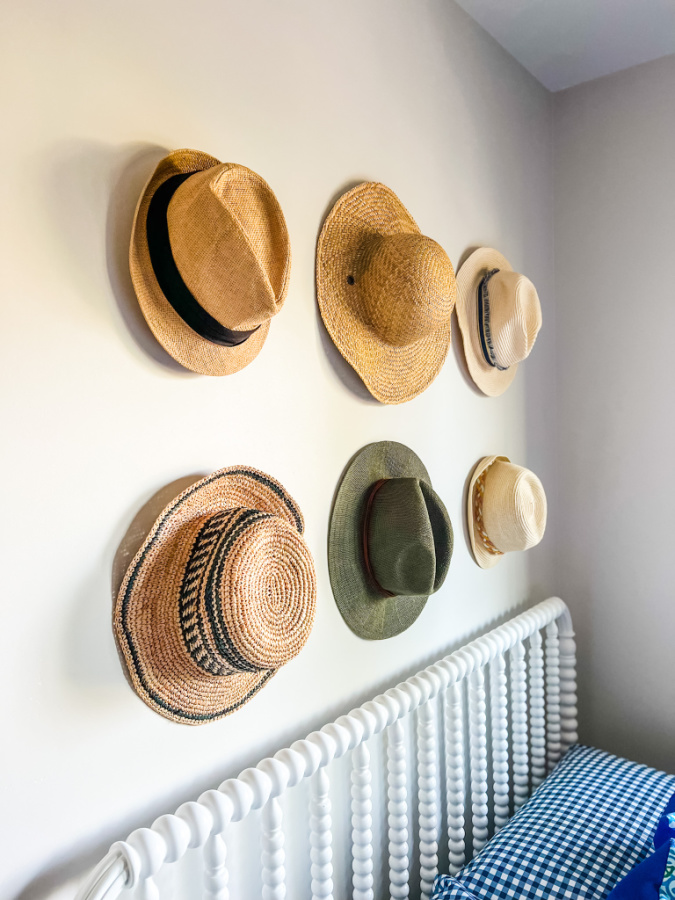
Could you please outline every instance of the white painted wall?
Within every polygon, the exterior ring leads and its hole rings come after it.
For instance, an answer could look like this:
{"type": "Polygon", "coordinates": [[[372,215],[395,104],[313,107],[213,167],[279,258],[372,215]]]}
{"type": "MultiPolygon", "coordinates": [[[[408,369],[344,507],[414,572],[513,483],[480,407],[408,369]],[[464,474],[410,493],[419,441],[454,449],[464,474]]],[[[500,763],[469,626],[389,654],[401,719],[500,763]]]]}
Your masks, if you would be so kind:
{"type": "Polygon", "coordinates": [[[342,0],[332,3],[206,0],[196,8],[171,0],[27,1],[5,6],[1,33],[3,170],[0,211],[2,492],[2,624],[0,640],[2,690],[0,897],[42,897],[131,830],[351,707],[520,603],[553,593],[554,524],[541,547],[484,573],[471,562],[462,524],[464,480],[481,455],[503,452],[541,474],[554,508],[555,416],[547,387],[554,379],[551,118],[550,95],[460,9],[447,0],[342,0]],[[279,478],[302,505],[320,582],[316,627],[305,650],[255,700],[226,721],[199,728],[178,727],[153,713],[130,691],[118,663],[111,632],[111,568],[118,545],[138,511],[154,493],[177,478],[237,463],[253,464],[279,478]],[[546,322],[532,357],[506,396],[488,401],[470,390],[453,354],[429,391],[403,407],[383,407],[362,396],[319,324],[314,295],[314,247],[320,224],[337,192],[362,179],[380,179],[396,191],[425,232],[443,244],[455,264],[472,245],[495,244],[539,286],[546,322]],[[259,171],[274,188],[287,217],[294,252],[289,298],[260,357],[242,373],[223,380],[179,372],[154,342],[136,307],[125,262],[132,214],[140,189],[167,148],[195,147],[259,171]],[[325,551],[329,506],[341,469],[359,446],[376,439],[404,440],[423,457],[456,525],[456,550],[450,576],[413,628],[398,638],[374,645],[359,640],[346,629],[331,598],[325,551]]]}
{"type": "Polygon", "coordinates": [[[555,99],[555,215],[556,297],[559,346],[559,498],[557,563],[559,592],[570,601],[579,644],[581,733],[587,742],[675,772],[675,680],[673,676],[673,638],[675,634],[675,592],[672,568],[674,543],[672,462],[675,457],[675,382],[672,359],[675,330],[675,295],[671,275],[675,244],[675,180],[673,172],[675,137],[675,57],[670,57],[558,94],[555,99]]]}

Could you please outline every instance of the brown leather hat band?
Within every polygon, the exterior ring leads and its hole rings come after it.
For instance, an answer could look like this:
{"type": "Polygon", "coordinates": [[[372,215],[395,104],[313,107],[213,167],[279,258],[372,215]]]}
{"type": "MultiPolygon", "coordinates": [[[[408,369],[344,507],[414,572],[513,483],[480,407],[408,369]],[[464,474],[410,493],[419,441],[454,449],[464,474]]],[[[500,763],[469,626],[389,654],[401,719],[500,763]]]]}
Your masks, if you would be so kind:
{"type": "Polygon", "coordinates": [[[159,186],[150,201],[147,217],[147,244],[153,270],[162,293],[175,311],[187,325],[201,337],[213,344],[231,348],[244,343],[260,326],[249,331],[237,331],[224,327],[201,306],[184,282],[173,256],[170,243],[167,216],[168,207],[172,197],[180,185],[195,173],[174,175],[159,186]]]}

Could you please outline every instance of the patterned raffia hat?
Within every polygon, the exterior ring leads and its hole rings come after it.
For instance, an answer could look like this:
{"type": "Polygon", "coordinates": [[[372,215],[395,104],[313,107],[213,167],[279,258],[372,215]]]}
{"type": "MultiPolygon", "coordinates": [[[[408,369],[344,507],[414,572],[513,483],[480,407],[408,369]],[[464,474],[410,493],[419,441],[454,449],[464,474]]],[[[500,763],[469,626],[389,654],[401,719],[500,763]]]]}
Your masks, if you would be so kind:
{"type": "Polygon", "coordinates": [[[457,276],[457,317],[462,336],[467,367],[474,382],[485,395],[494,396],[502,394],[513,381],[520,362],[526,359],[532,349],[542,324],[542,315],[537,291],[531,281],[525,276],[515,272],[506,258],[495,249],[484,247],[473,252],[460,267],[457,276]]]}
{"type": "Polygon", "coordinates": [[[220,470],[189,487],[162,512],[126,573],[114,607],[114,633],[132,685],[143,701],[167,719],[193,725],[221,719],[244,704],[286,663],[299,653],[312,630],[316,601],[316,582],[313,560],[302,535],[305,524],[298,506],[275,479],[251,468],[235,467],[220,470]]]}
{"type": "Polygon", "coordinates": [[[328,561],[331,584],[336,603],[346,623],[359,636],[373,641],[397,635],[412,625],[423,610],[429,596],[440,589],[448,572],[453,550],[453,530],[445,506],[432,487],[428,472],[419,458],[410,448],[397,442],[385,441],[367,445],[353,459],[344,473],[337,490],[329,528],[328,561]]]}
{"type": "Polygon", "coordinates": [[[139,200],[130,245],[130,271],[140,307],[154,335],[172,357],[189,370],[208,375],[225,375],[237,372],[250,363],[260,351],[269,331],[271,318],[281,309],[287,295],[291,259],[289,238],[283,213],[271,188],[259,175],[241,165],[222,163],[203,152],[179,149],[161,160],[139,200]]]}
{"type": "Polygon", "coordinates": [[[468,527],[472,551],[477,564],[483,568],[491,568],[502,559],[505,553],[526,550],[538,544],[542,539],[545,531],[547,518],[547,504],[545,492],[540,480],[528,469],[512,464],[505,456],[492,456],[481,459],[472,473],[468,491],[468,527]]]}
{"type": "Polygon", "coordinates": [[[356,371],[372,395],[383,403],[394,404],[408,401],[426,389],[440,371],[450,346],[452,314],[456,291],[454,269],[444,249],[430,238],[424,236],[409,213],[390,189],[380,183],[363,183],[348,192],[339,199],[325,221],[317,246],[317,298],[324,323],[333,341],[344,358],[356,371]]]}

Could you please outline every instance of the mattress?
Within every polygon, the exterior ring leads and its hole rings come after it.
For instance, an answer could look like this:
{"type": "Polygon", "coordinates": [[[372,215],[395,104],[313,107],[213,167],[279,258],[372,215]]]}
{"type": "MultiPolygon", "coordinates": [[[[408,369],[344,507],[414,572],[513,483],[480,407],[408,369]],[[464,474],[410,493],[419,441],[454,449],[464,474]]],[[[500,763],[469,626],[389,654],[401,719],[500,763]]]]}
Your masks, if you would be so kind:
{"type": "Polygon", "coordinates": [[[660,815],[675,790],[675,777],[590,747],[575,745],[570,750],[522,808],[507,824],[457,876],[437,876],[431,900],[541,900],[547,898],[598,900],[605,898],[621,878],[652,852],[652,838],[660,815]]]}

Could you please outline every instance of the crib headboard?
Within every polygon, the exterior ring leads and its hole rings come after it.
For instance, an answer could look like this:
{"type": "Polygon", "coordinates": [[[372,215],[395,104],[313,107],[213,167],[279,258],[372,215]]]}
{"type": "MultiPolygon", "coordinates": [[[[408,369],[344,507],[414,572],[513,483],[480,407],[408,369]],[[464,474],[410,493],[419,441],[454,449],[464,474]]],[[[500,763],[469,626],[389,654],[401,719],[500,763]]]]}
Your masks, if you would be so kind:
{"type": "Polygon", "coordinates": [[[570,613],[562,600],[553,597],[533,607],[349,713],[199,797],[114,845],[78,891],[78,900],[114,900],[122,891],[134,889],[139,900],[157,900],[164,868],[198,849],[205,900],[230,900],[227,846],[234,826],[259,809],[260,885],[263,900],[283,900],[286,896],[286,871],[291,861],[285,850],[284,801],[290,791],[306,790],[307,841],[291,842],[307,873],[305,895],[320,900],[351,894],[357,900],[372,900],[376,896],[428,898],[442,856],[445,870],[455,873],[522,804],[577,737],[575,646],[570,613]],[[342,822],[336,784],[330,784],[337,761],[344,757],[350,761],[350,803],[341,803],[342,822]],[[333,849],[347,834],[349,877],[338,886],[333,849]]]}

